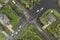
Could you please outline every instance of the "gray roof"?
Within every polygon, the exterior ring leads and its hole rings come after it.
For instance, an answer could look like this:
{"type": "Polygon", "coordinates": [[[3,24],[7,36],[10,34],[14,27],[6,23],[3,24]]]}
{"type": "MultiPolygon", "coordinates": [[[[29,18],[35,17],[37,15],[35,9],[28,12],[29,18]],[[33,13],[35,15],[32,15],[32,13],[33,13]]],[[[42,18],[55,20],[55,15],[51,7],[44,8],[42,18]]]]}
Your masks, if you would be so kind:
{"type": "Polygon", "coordinates": [[[0,13],[0,16],[4,16],[4,14],[2,13],[0,13]]]}
{"type": "Polygon", "coordinates": [[[9,21],[10,21],[6,15],[1,13],[0,16],[1,17],[0,20],[4,21],[2,23],[5,27],[9,21]]]}
{"type": "Polygon", "coordinates": [[[50,22],[52,22],[56,21],[56,18],[53,13],[49,13],[47,16],[50,22]]]}

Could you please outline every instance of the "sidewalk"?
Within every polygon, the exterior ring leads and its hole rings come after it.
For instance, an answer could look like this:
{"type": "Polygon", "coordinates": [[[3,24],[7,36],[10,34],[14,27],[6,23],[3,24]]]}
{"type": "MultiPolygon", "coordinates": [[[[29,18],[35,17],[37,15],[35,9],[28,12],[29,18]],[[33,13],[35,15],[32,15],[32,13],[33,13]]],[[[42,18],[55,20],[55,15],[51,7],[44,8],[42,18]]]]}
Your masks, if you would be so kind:
{"type": "Polygon", "coordinates": [[[9,35],[4,31],[0,32],[2,33],[7,37],[9,37],[9,35]]]}

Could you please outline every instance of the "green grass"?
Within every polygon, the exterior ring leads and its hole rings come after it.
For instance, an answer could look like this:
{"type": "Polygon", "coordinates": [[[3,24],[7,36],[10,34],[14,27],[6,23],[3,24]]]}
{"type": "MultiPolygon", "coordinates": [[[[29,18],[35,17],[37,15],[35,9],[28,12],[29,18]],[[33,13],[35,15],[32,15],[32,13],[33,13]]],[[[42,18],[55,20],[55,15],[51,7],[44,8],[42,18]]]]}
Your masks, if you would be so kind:
{"type": "Polygon", "coordinates": [[[41,37],[41,36],[38,30],[36,29],[34,24],[27,24],[27,26],[26,24],[22,30],[22,34],[21,37],[20,35],[18,39],[21,40],[42,40],[41,37]],[[28,28],[28,29],[27,30],[27,28],[28,28]]]}
{"type": "Polygon", "coordinates": [[[2,3],[6,0],[0,0],[0,3],[2,3]]]}
{"type": "Polygon", "coordinates": [[[5,37],[4,36],[1,32],[0,34],[0,40],[1,40],[5,37]]]}
{"type": "Polygon", "coordinates": [[[54,9],[53,8],[54,12],[53,14],[57,17],[59,18],[60,17],[60,13],[56,10],[54,9]]]}

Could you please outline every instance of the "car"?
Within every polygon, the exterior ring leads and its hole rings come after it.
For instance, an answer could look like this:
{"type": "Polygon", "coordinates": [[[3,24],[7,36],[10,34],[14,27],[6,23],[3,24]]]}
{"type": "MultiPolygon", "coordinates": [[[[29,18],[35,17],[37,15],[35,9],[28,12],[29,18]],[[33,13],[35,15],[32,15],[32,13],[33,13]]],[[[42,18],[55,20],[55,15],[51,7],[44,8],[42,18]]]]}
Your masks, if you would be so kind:
{"type": "Polygon", "coordinates": [[[45,8],[41,8],[40,11],[41,11],[45,8]]]}
{"type": "Polygon", "coordinates": [[[37,13],[43,10],[45,8],[41,8],[39,11],[39,9],[35,12],[37,13]]]}
{"type": "Polygon", "coordinates": [[[40,10],[35,11],[38,13],[39,11],[40,10]]]}

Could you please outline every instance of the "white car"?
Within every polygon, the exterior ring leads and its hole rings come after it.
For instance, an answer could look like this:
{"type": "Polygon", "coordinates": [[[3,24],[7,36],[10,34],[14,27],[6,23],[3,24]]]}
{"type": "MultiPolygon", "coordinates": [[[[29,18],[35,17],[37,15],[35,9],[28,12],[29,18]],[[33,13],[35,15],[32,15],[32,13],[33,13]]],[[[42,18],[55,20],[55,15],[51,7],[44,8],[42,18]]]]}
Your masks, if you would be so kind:
{"type": "Polygon", "coordinates": [[[45,8],[41,8],[40,11],[41,11],[45,8]]]}
{"type": "Polygon", "coordinates": [[[39,11],[40,10],[35,11],[38,13],[39,11]]]}
{"type": "Polygon", "coordinates": [[[38,12],[43,10],[45,8],[41,8],[41,9],[36,11],[37,14],[38,12]]]}

